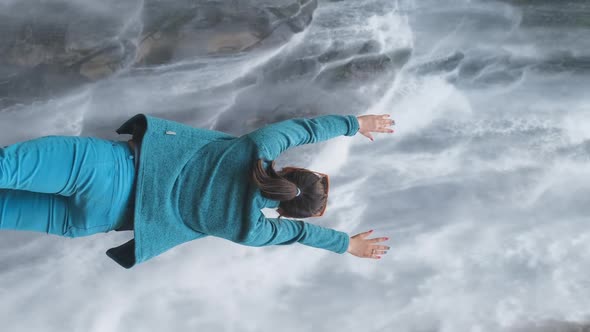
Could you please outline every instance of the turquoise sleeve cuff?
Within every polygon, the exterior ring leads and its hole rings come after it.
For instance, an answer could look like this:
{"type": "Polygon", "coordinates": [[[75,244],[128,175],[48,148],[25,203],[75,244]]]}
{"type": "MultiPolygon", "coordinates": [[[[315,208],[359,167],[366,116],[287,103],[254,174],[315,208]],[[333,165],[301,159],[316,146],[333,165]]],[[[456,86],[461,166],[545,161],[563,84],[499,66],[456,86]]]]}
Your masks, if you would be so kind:
{"type": "Polygon", "coordinates": [[[354,136],[359,131],[360,127],[358,120],[358,118],[354,115],[346,115],[349,125],[349,129],[347,133],[344,135],[349,136],[354,136]]]}
{"type": "Polygon", "coordinates": [[[341,254],[346,253],[348,249],[350,239],[347,233],[342,232],[338,232],[342,234],[341,235],[343,239],[341,242],[342,245],[340,249],[336,251],[336,253],[341,254]]]}

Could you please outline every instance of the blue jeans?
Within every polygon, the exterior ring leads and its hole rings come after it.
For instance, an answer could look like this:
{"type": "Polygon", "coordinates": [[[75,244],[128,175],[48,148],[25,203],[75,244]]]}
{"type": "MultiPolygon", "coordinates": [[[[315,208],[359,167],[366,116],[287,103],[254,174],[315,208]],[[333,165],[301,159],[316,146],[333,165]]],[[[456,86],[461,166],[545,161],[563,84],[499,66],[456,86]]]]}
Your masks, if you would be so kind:
{"type": "Polygon", "coordinates": [[[126,142],[114,141],[88,137],[66,136],[47,136],[0,148],[0,229],[21,230],[43,232],[62,236],[75,237],[85,236],[118,228],[128,216],[127,208],[131,200],[135,175],[133,153],[126,142]]]}

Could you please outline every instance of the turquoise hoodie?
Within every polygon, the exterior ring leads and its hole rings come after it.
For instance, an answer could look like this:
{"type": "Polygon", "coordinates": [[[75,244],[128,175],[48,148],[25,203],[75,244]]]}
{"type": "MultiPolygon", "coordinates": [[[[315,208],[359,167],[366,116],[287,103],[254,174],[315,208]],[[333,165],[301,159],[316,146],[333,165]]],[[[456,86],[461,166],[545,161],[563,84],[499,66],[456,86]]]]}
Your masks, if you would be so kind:
{"type": "Polygon", "coordinates": [[[346,252],[349,242],[348,234],[294,219],[278,218],[266,218],[260,209],[277,207],[279,202],[264,198],[257,186],[249,180],[255,160],[262,159],[268,164],[286,150],[295,146],[323,141],[342,135],[354,136],[360,128],[357,119],[354,115],[323,115],[311,119],[299,118],[271,124],[239,137],[232,136],[218,131],[196,128],[179,123],[142,114],[138,114],[126,122],[116,131],[120,134],[132,134],[135,141],[142,141],[135,187],[134,228],[134,239],[120,246],[108,250],[107,255],[124,267],[128,268],[152,258],[182,243],[211,235],[249,246],[283,245],[298,242],[309,246],[326,249],[338,253],[346,252]]]}

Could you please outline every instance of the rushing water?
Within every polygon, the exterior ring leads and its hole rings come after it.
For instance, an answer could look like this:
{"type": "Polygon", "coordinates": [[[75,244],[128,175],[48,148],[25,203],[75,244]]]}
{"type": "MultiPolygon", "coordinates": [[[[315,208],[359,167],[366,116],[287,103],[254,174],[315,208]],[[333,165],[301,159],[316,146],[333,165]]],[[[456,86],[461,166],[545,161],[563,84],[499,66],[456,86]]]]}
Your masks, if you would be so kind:
{"type": "Polygon", "coordinates": [[[397,123],[395,135],[376,134],[375,143],[359,135],[290,150],[277,161],[280,166],[292,164],[330,173],[332,185],[329,209],[318,223],[353,234],[373,228],[378,236],[390,236],[391,252],[380,261],[365,260],[302,246],[250,248],[213,238],[193,241],[131,270],[122,270],[103,254],[106,249],[127,239],[127,234],[108,234],[76,239],[7,231],[0,234],[0,319],[4,331],[446,331],[571,331],[590,321],[590,167],[590,4],[589,0],[485,1],[466,0],[258,1],[44,1],[0,0],[0,145],[46,135],[92,135],[114,139],[117,125],[138,112],[239,135],[269,123],[293,117],[323,114],[391,114],[397,123]]]}

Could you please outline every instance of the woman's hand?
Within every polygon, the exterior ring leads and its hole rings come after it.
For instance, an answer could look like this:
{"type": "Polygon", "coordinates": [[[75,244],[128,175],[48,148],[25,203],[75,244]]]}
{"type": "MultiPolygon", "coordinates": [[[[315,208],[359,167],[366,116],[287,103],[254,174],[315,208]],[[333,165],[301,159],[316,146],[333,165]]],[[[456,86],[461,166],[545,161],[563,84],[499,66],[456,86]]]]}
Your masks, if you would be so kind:
{"type": "Polygon", "coordinates": [[[386,237],[370,239],[365,239],[374,231],[372,230],[366,232],[355,235],[350,237],[349,246],[347,252],[348,252],[355,256],[363,258],[367,258],[380,259],[382,255],[386,254],[390,247],[388,246],[380,245],[376,244],[390,239],[386,237]]]}
{"type": "Polygon", "coordinates": [[[371,134],[371,132],[393,133],[395,131],[386,127],[388,127],[395,124],[395,121],[391,119],[389,114],[384,114],[382,115],[368,115],[358,116],[357,119],[359,123],[359,133],[365,136],[374,141],[374,139],[371,134]]]}

